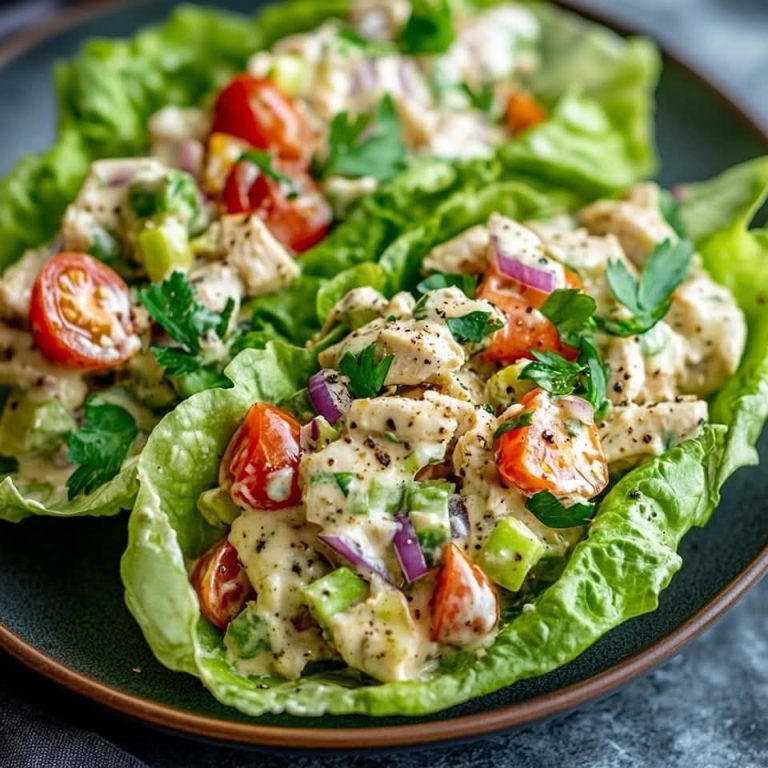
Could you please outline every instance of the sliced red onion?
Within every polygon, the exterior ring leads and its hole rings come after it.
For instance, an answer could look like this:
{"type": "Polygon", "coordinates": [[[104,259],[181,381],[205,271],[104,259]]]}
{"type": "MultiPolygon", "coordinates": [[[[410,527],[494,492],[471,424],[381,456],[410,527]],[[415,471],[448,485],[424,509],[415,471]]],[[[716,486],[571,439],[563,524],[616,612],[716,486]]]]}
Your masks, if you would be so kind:
{"type": "Polygon", "coordinates": [[[493,246],[498,268],[502,273],[520,283],[545,293],[552,293],[558,286],[557,274],[553,269],[553,263],[544,256],[531,259],[524,259],[511,254],[503,249],[497,236],[493,236],[491,240],[493,246]]]}
{"type": "Polygon", "coordinates": [[[386,571],[381,564],[374,563],[367,559],[362,553],[358,544],[342,536],[334,535],[320,534],[317,538],[346,560],[358,570],[362,575],[367,576],[375,575],[381,578],[389,584],[394,584],[392,578],[386,571]]]}
{"type": "Polygon", "coordinates": [[[178,151],[178,164],[180,169],[187,172],[196,178],[200,177],[202,173],[204,154],[204,148],[200,141],[193,139],[188,139],[181,144],[178,151]]]}
{"type": "Polygon", "coordinates": [[[300,433],[300,445],[302,450],[306,452],[316,450],[322,435],[321,430],[320,417],[315,417],[307,424],[301,426],[300,433]]]}
{"type": "Polygon", "coordinates": [[[322,416],[332,425],[336,423],[350,407],[353,398],[349,388],[342,377],[337,371],[330,369],[322,369],[311,377],[308,382],[308,389],[310,398],[318,414],[322,416]]]}
{"type": "Polygon", "coordinates": [[[415,530],[409,518],[404,515],[395,517],[399,525],[393,539],[393,544],[395,552],[403,572],[408,582],[414,582],[426,574],[429,570],[418,540],[415,530]]]}
{"type": "Polygon", "coordinates": [[[452,538],[462,538],[469,535],[470,531],[470,525],[468,513],[464,500],[459,496],[452,496],[449,502],[449,516],[451,528],[451,534],[452,538]]]}
{"type": "Polygon", "coordinates": [[[565,396],[560,398],[560,404],[565,414],[569,417],[577,420],[589,426],[594,425],[594,411],[592,405],[587,401],[582,398],[575,396],[565,396]]]}

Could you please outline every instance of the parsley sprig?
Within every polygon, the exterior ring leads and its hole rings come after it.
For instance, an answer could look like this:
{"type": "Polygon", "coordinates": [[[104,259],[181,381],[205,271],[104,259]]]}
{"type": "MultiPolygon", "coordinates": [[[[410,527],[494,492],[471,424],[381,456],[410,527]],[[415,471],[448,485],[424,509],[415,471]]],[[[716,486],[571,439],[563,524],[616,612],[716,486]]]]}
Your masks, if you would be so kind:
{"type": "Polygon", "coordinates": [[[394,360],[394,355],[385,355],[377,363],[376,358],[376,343],[372,343],[357,354],[347,352],[343,355],[339,363],[339,370],[349,378],[349,386],[356,398],[371,398],[376,396],[383,387],[391,365],[394,360]]]}
{"type": "Polygon", "coordinates": [[[323,171],[324,175],[335,174],[351,178],[372,177],[383,182],[395,175],[404,165],[406,150],[402,137],[401,123],[391,96],[387,94],[380,101],[373,115],[353,116],[346,112],[336,115],[331,123],[329,135],[329,155],[323,171]]]}
{"type": "Polygon", "coordinates": [[[494,316],[492,312],[484,311],[474,311],[460,317],[446,318],[445,322],[454,338],[459,343],[479,343],[485,338],[503,327],[504,323],[494,316]]]}
{"type": "Polygon", "coordinates": [[[267,152],[256,150],[249,150],[241,154],[239,160],[253,164],[266,176],[277,182],[280,186],[281,190],[288,200],[295,199],[299,197],[301,193],[296,183],[293,179],[276,168],[271,154],[267,152]]]}
{"type": "Polygon", "coordinates": [[[596,509],[596,504],[592,502],[577,503],[567,507],[549,491],[540,491],[527,500],[526,507],[540,522],[551,528],[568,528],[587,524],[593,519],[596,509]]]}
{"type": "Polygon", "coordinates": [[[640,335],[648,331],[664,318],[670,309],[673,293],[686,276],[694,253],[693,244],[687,240],[680,240],[674,243],[666,239],[657,246],[649,256],[639,281],[634,278],[622,261],[612,261],[608,266],[606,274],[608,284],[614,298],[632,313],[632,317],[624,319],[616,318],[599,318],[598,323],[605,332],[615,336],[626,337],[640,335]]]}
{"type": "Polygon", "coordinates": [[[493,439],[498,439],[503,435],[511,431],[524,427],[528,427],[532,425],[532,419],[536,409],[529,410],[525,410],[518,414],[500,423],[494,432],[493,439]]]}
{"type": "Polygon", "coordinates": [[[71,500],[81,493],[90,493],[117,475],[138,433],[138,429],[134,419],[128,411],[97,396],[91,396],[86,403],[84,413],[85,418],[83,426],[68,437],[68,461],[78,467],[67,480],[68,495],[71,500]]]}
{"type": "Polygon", "coordinates": [[[141,300],[152,317],[179,346],[163,347],[153,345],[152,350],[160,364],[172,375],[183,375],[193,373],[204,367],[206,363],[202,345],[203,336],[212,330],[223,341],[226,337],[235,303],[230,297],[223,312],[215,313],[197,301],[195,290],[181,271],[175,271],[162,283],[154,284],[140,291],[141,300]]]}

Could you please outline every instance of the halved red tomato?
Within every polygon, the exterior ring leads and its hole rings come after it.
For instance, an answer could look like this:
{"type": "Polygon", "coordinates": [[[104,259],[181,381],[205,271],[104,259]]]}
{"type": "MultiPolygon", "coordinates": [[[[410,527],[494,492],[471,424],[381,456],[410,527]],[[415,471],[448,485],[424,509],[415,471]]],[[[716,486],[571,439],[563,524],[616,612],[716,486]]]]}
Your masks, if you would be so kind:
{"type": "Polygon", "coordinates": [[[584,401],[577,400],[578,409],[574,409],[574,397],[554,397],[537,387],[520,401],[521,411],[531,411],[531,426],[522,426],[505,433],[496,441],[495,449],[497,469],[502,480],[506,483],[517,487],[527,494],[548,491],[560,498],[577,497],[585,500],[594,497],[605,488],[609,480],[607,462],[600,441],[597,427],[589,416],[589,405],[584,401]]]}
{"type": "Polygon", "coordinates": [[[220,478],[222,486],[228,489],[235,504],[255,509],[275,510],[297,505],[301,499],[301,490],[299,485],[300,437],[300,425],[291,415],[269,404],[257,403],[250,408],[243,423],[233,437],[222,460],[220,478]]]}
{"type": "Polygon", "coordinates": [[[140,350],[141,344],[132,320],[130,297],[127,286],[118,274],[101,262],[84,253],[63,252],[54,256],[43,265],[34,282],[31,297],[29,321],[36,345],[48,359],[59,365],[91,371],[105,370],[124,362],[140,350]]]}
{"type": "Polygon", "coordinates": [[[470,560],[456,544],[451,543],[444,550],[443,561],[432,600],[432,617],[431,638],[434,642],[461,647],[473,645],[494,630],[499,618],[498,596],[491,582],[482,570],[470,560]]]}
{"type": "Polygon", "coordinates": [[[254,164],[244,160],[234,166],[227,180],[224,192],[224,202],[228,214],[252,212],[257,214],[276,238],[293,252],[300,253],[315,245],[326,235],[333,219],[333,214],[330,206],[309,175],[301,171],[295,171],[291,175],[286,168],[286,177],[290,180],[289,184],[283,183],[265,174],[254,164]]]}
{"type": "Polygon", "coordinates": [[[253,591],[245,569],[239,560],[237,550],[225,539],[209,549],[198,561],[189,580],[197,594],[202,614],[212,623],[220,629],[225,630],[227,626],[242,610],[253,591]]]}
{"type": "Polygon", "coordinates": [[[247,73],[242,73],[233,78],[220,92],[214,107],[212,131],[231,135],[242,139],[258,149],[272,149],[278,157],[307,169],[310,159],[308,126],[291,99],[280,90],[272,80],[253,76],[247,73]]]}

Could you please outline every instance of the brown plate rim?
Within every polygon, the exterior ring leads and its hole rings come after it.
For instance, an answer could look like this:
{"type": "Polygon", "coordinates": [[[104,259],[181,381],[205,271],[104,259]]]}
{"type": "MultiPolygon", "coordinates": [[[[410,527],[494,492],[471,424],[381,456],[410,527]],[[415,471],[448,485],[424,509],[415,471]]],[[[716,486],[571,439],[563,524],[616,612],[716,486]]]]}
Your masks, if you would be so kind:
{"type": "MultiPolygon", "coordinates": [[[[269,726],[198,715],[127,693],[76,671],[24,641],[21,637],[0,623],[0,646],[27,666],[71,690],[125,715],[162,727],[225,742],[277,748],[331,750],[406,747],[461,740],[523,726],[579,706],[608,694],[666,660],[727,612],[768,573],[768,549],[766,545],[750,563],[691,617],[651,645],[601,673],[561,689],[494,710],[437,721],[407,725],[333,729],[269,726]]],[[[140,4],[143,0],[86,0],[71,8],[58,12],[0,44],[0,68],[36,44],[83,20],[122,6],[140,4]]],[[[663,45],[662,49],[666,58],[695,78],[713,94],[768,146],[768,134],[746,110],[708,77],[702,75],[663,45]]],[[[559,5],[625,33],[633,31],[607,15],[596,14],[566,0],[555,0],[559,5]]]]}

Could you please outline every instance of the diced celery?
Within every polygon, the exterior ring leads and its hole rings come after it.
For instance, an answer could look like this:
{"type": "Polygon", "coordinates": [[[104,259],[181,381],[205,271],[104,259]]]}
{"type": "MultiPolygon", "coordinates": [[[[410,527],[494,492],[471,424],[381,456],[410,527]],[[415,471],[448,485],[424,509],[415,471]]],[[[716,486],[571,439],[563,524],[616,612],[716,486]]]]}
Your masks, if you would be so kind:
{"type": "Polygon", "coordinates": [[[499,521],[480,552],[478,562],[490,579],[511,592],[519,591],[531,568],[540,560],[546,549],[540,538],[523,523],[515,518],[509,516],[499,521]]]}
{"type": "Polygon", "coordinates": [[[530,361],[526,360],[521,360],[500,370],[487,381],[485,391],[486,400],[498,411],[502,411],[519,400],[536,386],[534,382],[520,379],[520,375],[530,361]]]}
{"type": "Polygon", "coordinates": [[[454,491],[453,485],[447,482],[438,481],[434,482],[414,482],[408,487],[406,497],[406,508],[428,565],[435,565],[440,559],[443,547],[451,538],[451,530],[449,510],[449,503],[454,491]]]}
{"type": "Polygon", "coordinates": [[[197,506],[198,510],[205,520],[211,524],[217,526],[228,526],[241,514],[241,510],[232,500],[229,492],[221,488],[216,488],[205,492],[198,497],[197,506]]]}
{"type": "Polygon", "coordinates": [[[159,282],[163,280],[175,269],[187,269],[192,265],[193,255],[185,228],[177,220],[168,218],[157,226],[145,228],[138,236],[138,245],[142,261],[148,275],[153,282],[159,282]]]}
{"type": "Polygon", "coordinates": [[[248,603],[241,613],[228,625],[224,640],[226,646],[233,655],[241,659],[251,659],[262,653],[271,651],[271,644],[268,623],[256,613],[256,607],[254,603],[248,603]]]}
{"type": "Polygon", "coordinates": [[[313,72],[313,67],[307,59],[296,55],[275,55],[270,73],[271,78],[275,81],[279,88],[289,95],[296,96],[306,91],[312,82],[313,72]]]}
{"type": "Polygon", "coordinates": [[[345,611],[354,605],[366,599],[368,595],[368,585],[356,574],[349,568],[341,567],[303,588],[304,598],[311,612],[315,618],[323,627],[327,627],[332,617],[337,614],[345,611]]]}
{"type": "Polygon", "coordinates": [[[7,398],[0,420],[0,449],[5,456],[22,457],[27,455],[54,451],[63,443],[69,433],[77,427],[73,417],[56,398],[38,399],[20,390],[13,390],[7,398]]]}
{"type": "Polygon", "coordinates": [[[349,496],[348,510],[351,514],[362,515],[396,514],[400,509],[403,499],[404,489],[402,485],[388,481],[381,481],[374,478],[368,485],[354,490],[349,496]]]}

